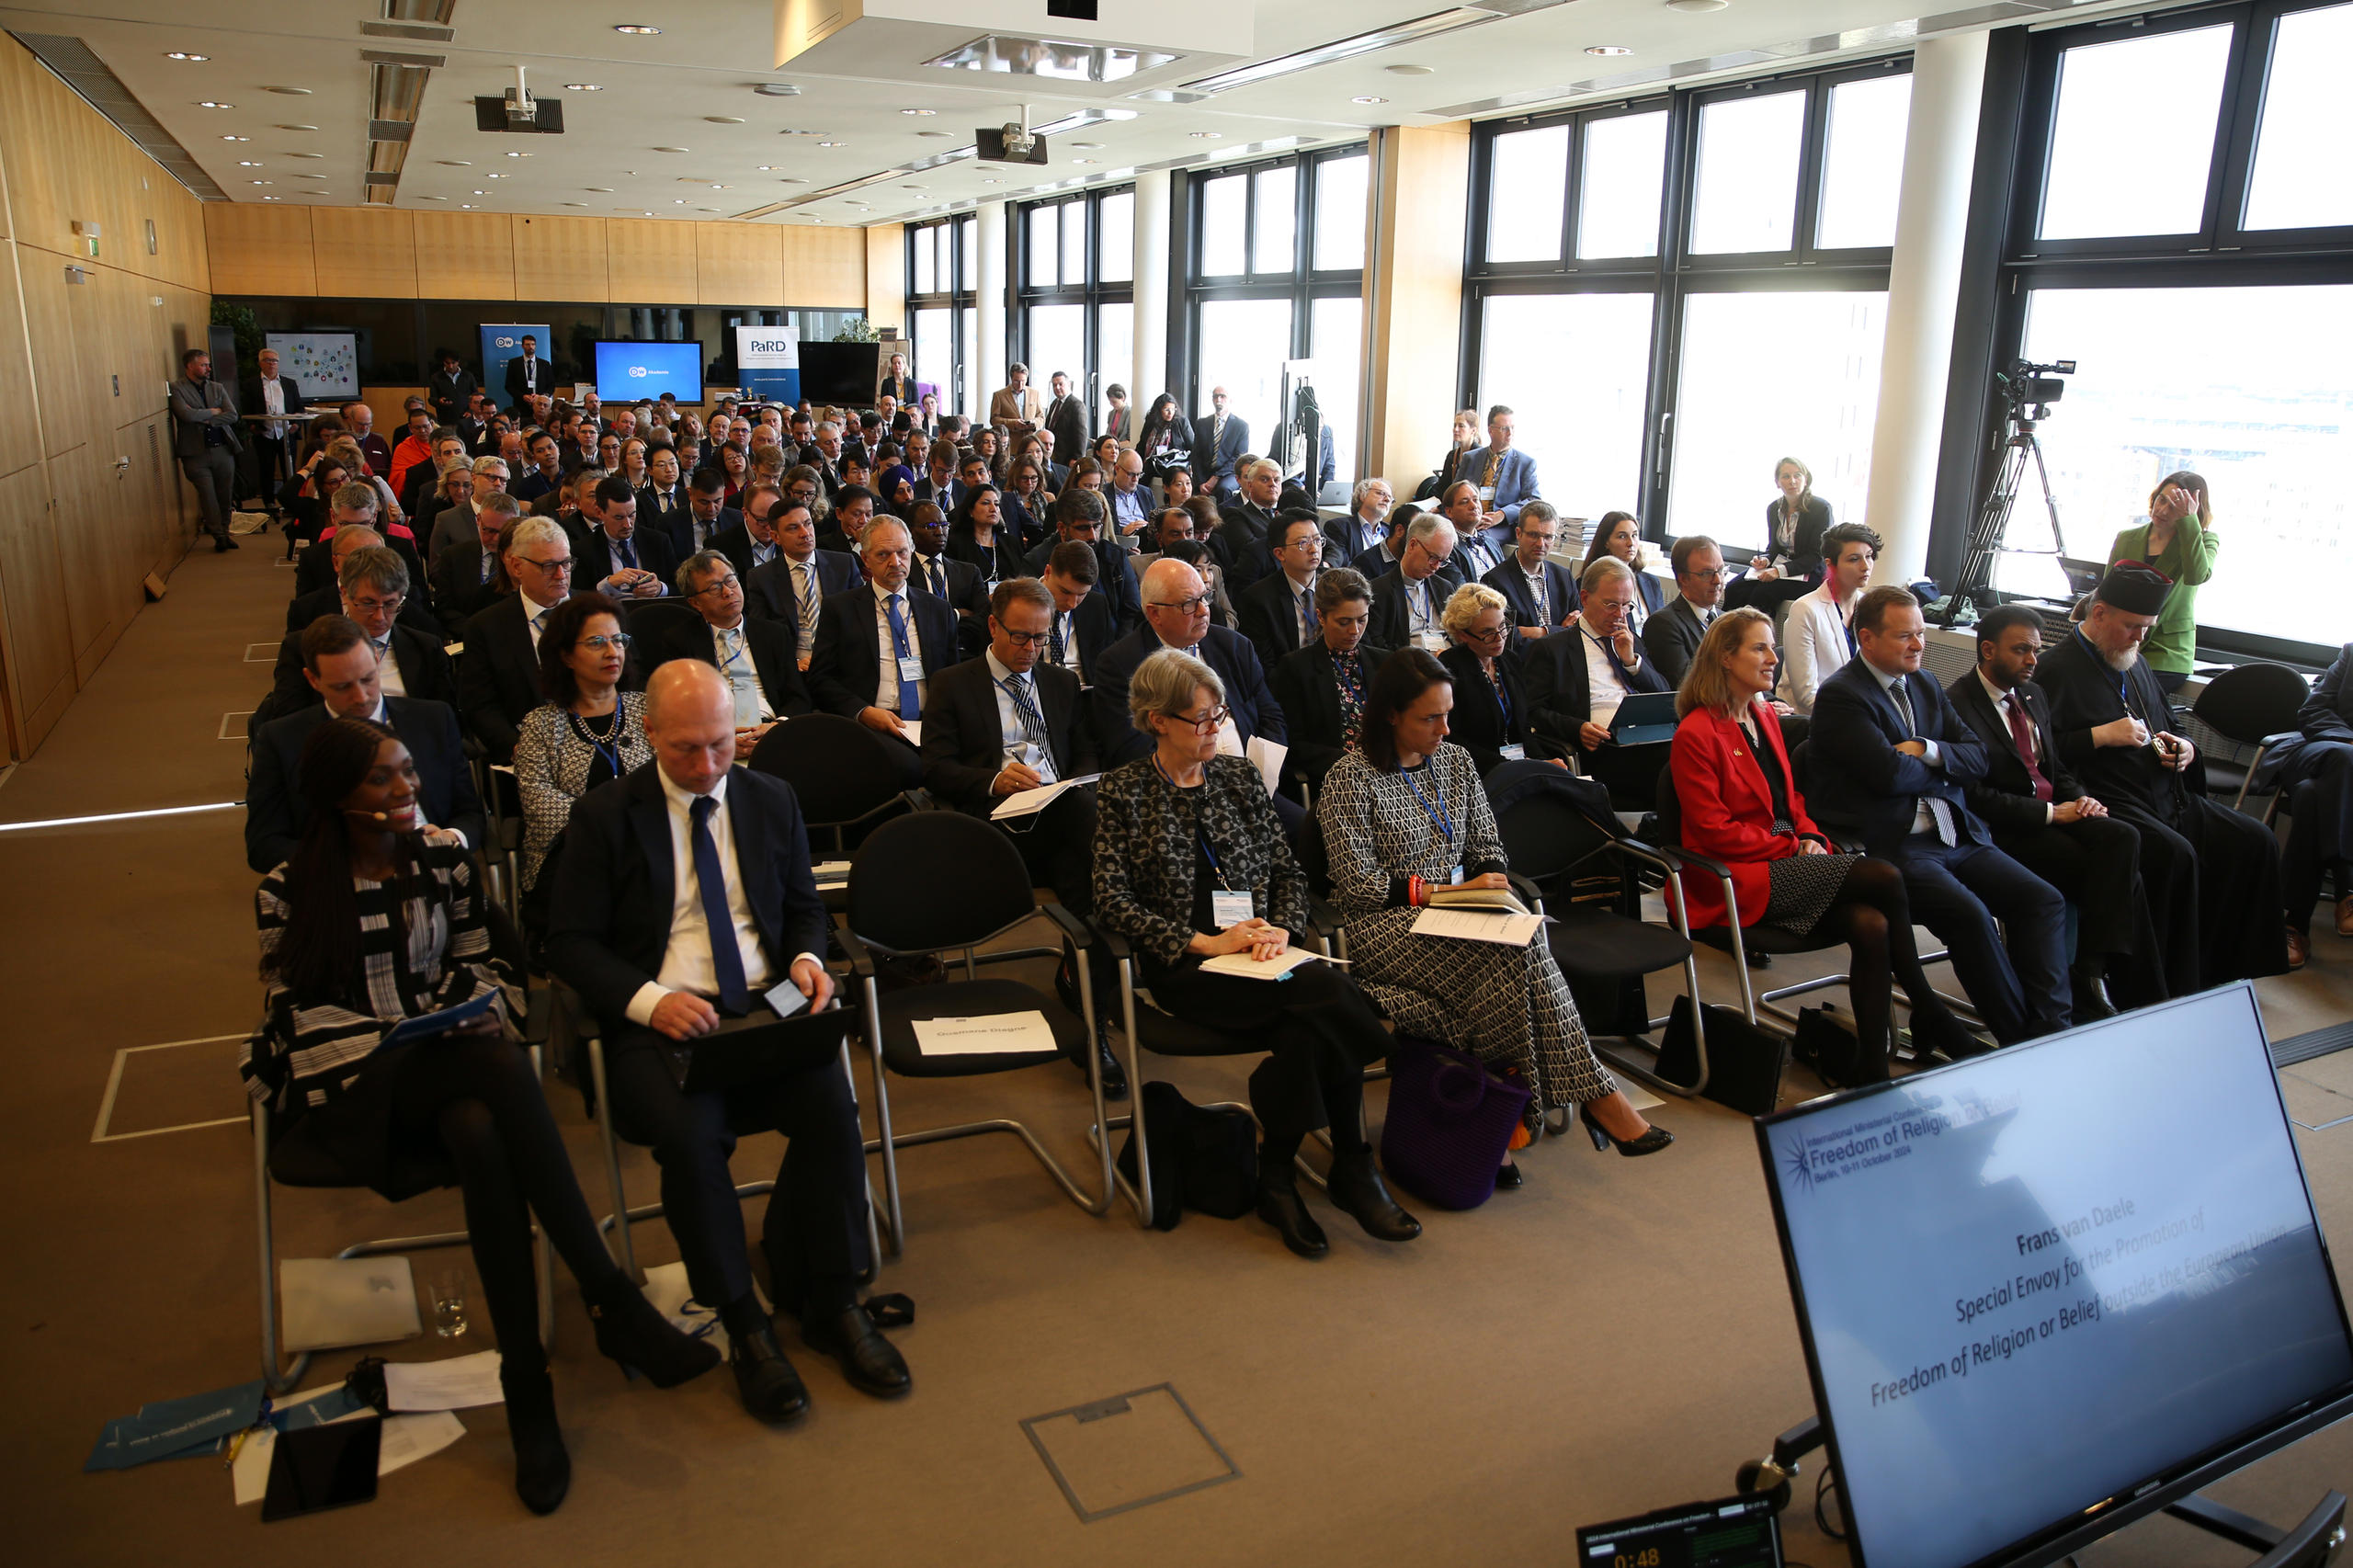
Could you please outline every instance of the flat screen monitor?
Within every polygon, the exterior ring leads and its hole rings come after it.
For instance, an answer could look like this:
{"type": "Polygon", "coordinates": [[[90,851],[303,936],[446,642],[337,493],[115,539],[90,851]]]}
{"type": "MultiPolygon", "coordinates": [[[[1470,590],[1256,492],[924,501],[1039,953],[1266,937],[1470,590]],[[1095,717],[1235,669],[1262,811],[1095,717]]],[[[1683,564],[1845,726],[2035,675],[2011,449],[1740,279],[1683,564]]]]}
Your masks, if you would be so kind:
{"type": "Polygon", "coordinates": [[[2253,987],[2241,983],[1759,1120],[1757,1133],[1817,1403],[1851,1527],[1854,1561],[1866,1568],[1957,1568],[2040,1564],[2353,1410],[2353,1342],[2270,1059],[2253,987]]]}
{"type": "Polygon", "coordinates": [[[882,344],[815,342],[803,340],[799,347],[801,396],[813,403],[864,407],[873,404],[880,386],[882,344]]]}
{"type": "Polygon", "coordinates": [[[665,392],[674,393],[681,404],[699,404],[703,401],[702,347],[699,342],[646,342],[597,340],[594,346],[595,385],[601,402],[633,403],[640,399],[658,399],[665,392]]]}

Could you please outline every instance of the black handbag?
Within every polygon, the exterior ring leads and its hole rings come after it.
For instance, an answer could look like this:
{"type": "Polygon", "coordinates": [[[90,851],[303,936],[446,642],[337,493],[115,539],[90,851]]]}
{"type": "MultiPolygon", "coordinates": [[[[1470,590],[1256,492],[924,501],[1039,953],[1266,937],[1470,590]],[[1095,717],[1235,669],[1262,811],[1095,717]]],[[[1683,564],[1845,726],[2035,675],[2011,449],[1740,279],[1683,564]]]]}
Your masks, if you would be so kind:
{"type": "MultiPolygon", "coordinates": [[[[1789,1051],[1786,1039],[1750,1023],[1738,1010],[1710,1005],[1704,1014],[1709,1074],[1702,1096],[1751,1117],[1768,1115],[1778,1108],[1779,1081],[1789,1051]]],[[[1678,995],[1674,1002],[1657,1060],[1658,1076],[1687,1087],[1699,1079],[1689,996],[1678,995]]]]}
{"type": "MultiPolygon", "coordinates": [[[[1223,1219],[1235,1219],[1255,1210],[1257,1186],[1257,1141],[1256,1125],[1246,1111],[1194,1106],[1171,1084],[1154,1080],[1142,1086],[1135,1114],[1142,1119],[1149,1142],[1153,1193],[1152,1226],[1162,1231],[1174,1230],[1187,1207],[1223,1219]]],[[[1139,1182],[1134,1133],[1131,1130],[1118,1156],[1118,1170],[1133,1186],[1139,1182]]]]}
{"type": "Polygon", "coordinates": [[[1835,1006],[1801,1009],[1790,1051],[1800,1062],[1811,1068],[1828,1088],[1849,1088],[1860,1081],[1861,1050],[1853,1021],[1838,1013],[1835,1006]]]}

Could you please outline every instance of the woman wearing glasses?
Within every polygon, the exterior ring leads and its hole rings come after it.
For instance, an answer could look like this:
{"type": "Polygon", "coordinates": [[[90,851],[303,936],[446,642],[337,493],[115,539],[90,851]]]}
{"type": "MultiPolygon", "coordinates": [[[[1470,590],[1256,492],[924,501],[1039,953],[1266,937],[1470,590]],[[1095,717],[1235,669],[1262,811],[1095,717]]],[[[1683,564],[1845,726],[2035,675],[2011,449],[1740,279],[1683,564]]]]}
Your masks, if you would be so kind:
{"type": "MultiPolygon", "coordinates": [[[[1383,664],[1369,695],[1360,745],[1331,768],[1318,802],[1336,903],[1346,921],[1356,977],[1402,1030],[1452,1042],[1499,1069],[1517,1071],[1533,1092],[1526,1112],[1529,1134],[1539,1135],[1546,1110],[1575,1105],[1597,1148],[1641,1156],[1666,1146],[1673,1135],[1646,1122],[1593,1055],[1564,977],[1541,935],[1526,948],[1417,934],[1413,929],[1433,885],[1507,889],[1506,862],[1486,793],[1468,753],[1448,742],[1455,676],[1423,649],[1404,649],[1383,664]]],[[[1520,1174],[1506,1159],[1498,1185],[1518,1187],[1520,1174]]]]}
{"type": "Polygon", "coordinates": [[[1472,582],[1455,590],[1441,613],[1441,623],[1454,643],[1438,659],[1455,680],[1456,699],[1450,717],[1451,739],[1468,752],[1482,778],[1505,760],[1523,760],[1527,745],[1529,708],[1515,659],[1506,656],[1512,640],[1510,608],[1502,593],[1483,584],[1472,582]]]}
{"type": "Polygon", "coordinates": [[[1094,866],[1095,921],[1135,948],[1142,983],[1159,1006],[1178,1018],[1259,1040],[1271,1053],[1248,1081],[1251,1106],[1262,1127],[1257,1210],[1295,1254],[1313,1258],[1328,1251],[1328,1240],[1302,1200],[1292,1163],[1307,1135],[1328,1120],[1334,1146],[1328,1189],[1332,1201],[1378,1240],[1409,1241],[1421,1228],[1387,1190],[1362,1131],[1362,1068],[1388,1053],[1389,1039],[1364,994],[1336,968],[1315,961],[1296,968],[1282,983],[1203,971],[1204,960],[1229,954],[1264,960],[1279,957],[1307,930],[1307,886],[1255,764],[1217,751],[1220,725],[1227,719],[1222,679],[1207,664],[1166,647],[1141,663],[1128,687],[1129,719],[1155,744],[1153,752],[1104,776],[1097,788],[1094,866]]]}
{"type": "Polygon", "coordinates": [[[546,891],[554,879],[540,877],[549,847],[564,827],[575,802],[592,790],[653,760],[642,725],[643,695],[619,689],[628,669],[629,635],[621,631],[620,607],[604,594],[591,591],[566,599],[554,610],[542,630],[539,644],[540,683],[547,703],[526,715],[519,728],[513,763],[523,814],[521,886],[523,924],[535,937],[545,930],[546,891]]]}
{"type": "Polygon", "coordinates": [[[945,551],[949,557],[973,565],[991,587],[1002,581],[1029,574],[1022,559],[1020,536],[1006,524],[1002,506],[1002,494],[993,483],[982,483],[968,490],[951,517],[945,551]]]}

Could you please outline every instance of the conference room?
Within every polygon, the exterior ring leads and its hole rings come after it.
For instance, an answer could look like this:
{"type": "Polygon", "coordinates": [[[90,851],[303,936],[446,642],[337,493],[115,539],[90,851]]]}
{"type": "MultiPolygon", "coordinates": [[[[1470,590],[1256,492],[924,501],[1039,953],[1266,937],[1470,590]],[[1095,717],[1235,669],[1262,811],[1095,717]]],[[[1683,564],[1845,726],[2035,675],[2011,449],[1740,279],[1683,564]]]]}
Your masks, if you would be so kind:
{"type": "Polygon", "coordinates": [[[2348,0],[2028,0],[1937,15],[1891,0],[1484,0],[1473,5],[712,0],[684,7],[337,0],[214,11],[25,0],[0,21],[0,848],[19,1085],[0,1113],[13,1333],[6,1494],[29,1560],[633,1560],[779,1550],[810,1561],[1979,1565],[2323,1563],[2337,1550],[2353,1459],[2353,1327],[2325,1237],[2353,1220],[2353,519],[2336,473],[2353,409],[2348,0]]]}

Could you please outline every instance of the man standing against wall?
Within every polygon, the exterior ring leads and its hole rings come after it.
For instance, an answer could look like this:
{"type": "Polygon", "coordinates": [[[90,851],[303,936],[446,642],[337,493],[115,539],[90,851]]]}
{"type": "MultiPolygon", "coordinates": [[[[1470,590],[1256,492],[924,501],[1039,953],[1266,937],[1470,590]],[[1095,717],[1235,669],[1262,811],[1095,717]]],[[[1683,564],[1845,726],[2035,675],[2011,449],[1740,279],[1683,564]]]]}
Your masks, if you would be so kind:
{"type": "Polygon", "coordinates": [[[211,364],[208,351],[192,347],[182,355],[183,376],[172,384],[169,402],[175,426],[175,453],[188,480],[196,489],[202,508],[203,527],[213,538],[215,554],[239,548],[228,529],[228,515],[233,504],[234,462],[241,447],[237,430],[238,415],[227,386],[210,380],[211,364]]]}

